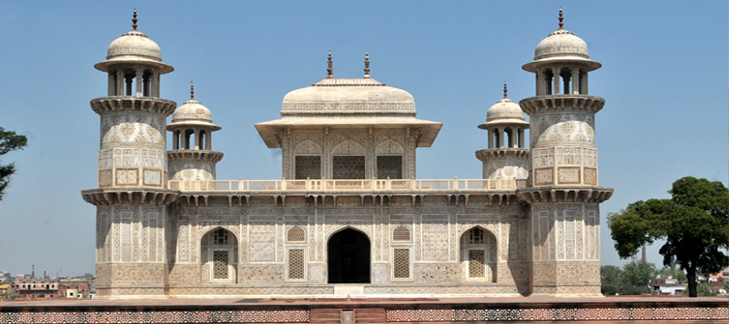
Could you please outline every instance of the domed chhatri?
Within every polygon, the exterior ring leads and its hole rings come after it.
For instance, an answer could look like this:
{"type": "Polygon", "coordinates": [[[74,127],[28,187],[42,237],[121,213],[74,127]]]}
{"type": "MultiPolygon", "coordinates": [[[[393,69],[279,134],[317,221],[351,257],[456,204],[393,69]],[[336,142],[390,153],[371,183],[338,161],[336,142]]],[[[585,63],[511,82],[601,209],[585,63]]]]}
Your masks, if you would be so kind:
{"type": "Polygon", "coordinates": [[[486,125],[511,123],[518,124],[528,125],[525,115],[518,104],[509,99],[507,95],[507,87],[505,82],[504,84],[504,97],[488,109],[486,119],[487,123],[479,125],[479,128],[486,129],[486,125]]]}
{"type": "Polygon", "coordinates": [[[519,106],[508,98],[506,82],[504,85],[504,97],[487,110],[487,122],[477,127],[488,131],[488,148],[474,152],[476,156],[483,164],[483,179],[528,179],[528,160],[529,150],[524,141],[525,130],[529,128],[529,124],[519,106]]]}
{"type": "Polygon", "coordinates": [[[210,150],[212,132],[222,129],[220,126],[213,124],[212,115],[209,109],[196,100],[194,96],[194,86],[191,81],[190,92],[190,99],[174,111],[171,123],[167,126],[167,130],[173,133],[173,150],[187,150],[191,149],[198,150],[210,150]]]}
{"type": "Polygon", "coordinates": [[[194,87],[191,82],[191,91],[190,99],[181,106],[176,109],[172,115],[171,123],[167,128],[180,125],[187,125],[208,126],[212,129],[217,130],[221,129],[221,127],[213,124],[212,115],[209,109],[203,105],[194,98],[194,87]]]}
{"type": "Polygon", "coordinates": [[[524,65],[523,69],[530,72],[535,72],[539,66],[549,63],[562,62],[566,60],[575,61],[583,61],[587,66],[588,71],[592,71],[601,67],[601,63],[589,60],[588,48],[586,42],[571,32],[563,28],[563,17],[562,10],[560,7],[559,20],[559,29],[550,34],[536,46],[535,51],[534,62],[524,65]]]}
{"type": "Polygon", "coordinates": [[[150,39],[148,36],[137,30],[137,14],[135,8],[133,18],[133,29],[115,40],[109,45],[107,53],[106,61],[98,63],[93,67],[104,72],[109,72],[110,66],[120,63],[141,62],[151,64],[157,66],[160,70],[161,75],[174,71],[173,67],[163,63],[162,60],[160,48],[157,43],[150,39]]]}

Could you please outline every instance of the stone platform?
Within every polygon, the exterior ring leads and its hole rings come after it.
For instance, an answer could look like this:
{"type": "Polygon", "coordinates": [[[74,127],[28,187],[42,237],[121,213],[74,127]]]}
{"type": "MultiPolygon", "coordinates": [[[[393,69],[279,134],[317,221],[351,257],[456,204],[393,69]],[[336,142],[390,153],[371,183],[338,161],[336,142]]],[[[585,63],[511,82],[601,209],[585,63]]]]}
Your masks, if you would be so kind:
{"type": "Polygon", "coordinates": [[[334,298],[310,299],[168,299],[146,300],[49,300],[10,302],[0,302],[0,323],[313,323],[459,323],[498,322],[521,323],[527,322],[554,323],[564,322],[581,323],[729,323],[729,299],[725,297],[688,298],[684,297],[634,297],[540,299],[536,298],[334,298]]]}

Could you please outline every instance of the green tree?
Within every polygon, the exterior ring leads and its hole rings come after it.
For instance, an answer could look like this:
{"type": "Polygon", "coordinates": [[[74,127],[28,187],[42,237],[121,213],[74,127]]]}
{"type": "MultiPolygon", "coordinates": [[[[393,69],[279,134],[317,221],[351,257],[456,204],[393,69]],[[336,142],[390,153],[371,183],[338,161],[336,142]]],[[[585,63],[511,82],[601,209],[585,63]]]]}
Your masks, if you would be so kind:
{"type": "Polygon", "coordinates": [[[713,292],[712,291],[709,284],[707,283],[701,283],[697,285],[697,294],[700,296],[716,296],[717,294],[713,292]]]}
{"type": "Polygon", "coordinates": [[[619,282],[620,275],[622,271],[619,267],[612,265],[606,265],[600,267],[601,275],[601,293],[604,295],[613,295],[619,291],[619,287],[620,281],[619,282]]]}
{"type": "Polygon", "coordinates": [[[666,277],[670,276],[677,280],[678,280],[679,283],[686,283],[686,274],[679,269],[675,264],[673,264],[669,266],[664,266],[664,267],[658,270],[656,274],[661,276],[666,277]]]}
{"type": "MultiPolygon", "coordinates": [[[[27,138],[22,135],[18,135],[12,131],[5,131],[4,128],[0,127],[0,157],[12,151],[22,149],[27,146],[27,138]]],[[[10,182],[10,176],[16,172],[14,163],[4,164],[0,164],[0,201],[2,200],[4,191],[10,182]]]]}
{"type": "Polygon", "coordinates": [[[620,275],[620,293],[624,295],[637,295],[650,293],[649,282],[651,279],[655,278],[656,270],[655,265],[651,263],[646,263],[639,261],[634,261],[624,265],[623,269],[620,275]]]}
{"type": "Polygon", "coordinates": [[[688,283],[689,297],[697,297],[697,275],[715,273],[721,270],[729,264],[723,250],[729,246],[729,190],[720,182],[711,182],[706,179],[697,179],[693,177],[684,177],[674,182],[670,192],[672,199],[652,199],[632,203],[619,213],[611,213],[608,217],[608,225],[620,258],[626,258],[635,255],[643,244],[650,244],[659,239],[665,239],[666,243],[661,248],[659,252],[663,257],[664,266],[676,264],[685,272],[688,283]]]}

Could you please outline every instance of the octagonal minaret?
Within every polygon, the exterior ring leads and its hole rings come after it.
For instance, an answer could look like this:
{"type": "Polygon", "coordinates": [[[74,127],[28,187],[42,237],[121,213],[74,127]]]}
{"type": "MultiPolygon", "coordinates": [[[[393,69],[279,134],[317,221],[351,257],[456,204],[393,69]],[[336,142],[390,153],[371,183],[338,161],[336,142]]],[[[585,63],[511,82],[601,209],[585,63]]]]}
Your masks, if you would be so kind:
{"type": "Polygon", "coordinates": [[[146,298],[164,295],[167,266],[166,243],[167,206],[177,200],[177,192],[165,188],[167,176],[167,160],[165,135],[166,119],[176,108],[175,102],[160,98],[160,76],[173,71],[173,67],[161,62],[160,47],[137,29],[136,9],[133,20],[133,30],[116,39],[109,45],[106,60],[93,66],[98,70],[108,74],[107,96],[93,99],[90,103],[92,110],[100,115],[100,148],[98,152],[98,188],[82,191],[83,199],[97,206],[96,260],[97,298],[146,298]]]}
{"type": "Polygon", "coordinates": [[[191,83],[190,99],[181,106],[176,109],[172,116],[172,122],[166,129],[172,133],[172,150],[168,151],[170,174],[170,180],[215,180],[216,174],[216,165],[223,157],[223,153],[211,150],[212,142],[212,132],[220,130],[222,128],[212,123],[212,116],[210,110],[195,100],[193,86],[191,83]]]}
{"type": "Polygon", "coordinates": [[[600,68],[601,64],[590,59],[586,42],[563,28],[562,10],[560,9],[559,28],[536,46],[534,61],[524,65],[522,69],[536,74],[536,96],[519,101],[521,109],[530,116],[530,142],[531,152],[530,187],[520,190],[518,194],[521,201],[531,205],[531,256],[532,296],[600,296],[599,204],[611,196],[613,188],[598,187],[597,150],[595,146],[595,114],[603,108],[606,99],[588,94],[588,73],[600,68]]]}
{"type": "Polygon", "coordinates": [[[476,157],[483,162],[483,179],[528,179],[529,149],[525,147],[524,135],[529,126],[524,114],[518,105],[508,98],[506,83],[504,83],[504,97],[488,109],[486,123],[481,124],[477,127],[488,131],[488,148],[476,152],[476,157]]]}

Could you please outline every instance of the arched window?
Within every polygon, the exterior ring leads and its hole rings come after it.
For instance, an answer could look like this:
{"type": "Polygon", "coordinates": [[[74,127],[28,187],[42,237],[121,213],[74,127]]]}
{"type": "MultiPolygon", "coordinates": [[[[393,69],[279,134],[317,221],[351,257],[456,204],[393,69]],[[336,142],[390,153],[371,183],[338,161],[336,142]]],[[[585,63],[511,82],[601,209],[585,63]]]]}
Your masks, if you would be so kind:
{"type": "Polygon", "coordinates": [[[287,240],[290,242],[304,242],[305,240],[305,233],[304,229],[298,226],[295,226],[288,231],[287,240]]]}
{"type": "Polygon", "coordinates": [[[393,241],[410,241],[410,231],[407,227],[403,226],[399,226],[393,230],[393,241]]]}

